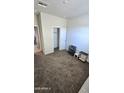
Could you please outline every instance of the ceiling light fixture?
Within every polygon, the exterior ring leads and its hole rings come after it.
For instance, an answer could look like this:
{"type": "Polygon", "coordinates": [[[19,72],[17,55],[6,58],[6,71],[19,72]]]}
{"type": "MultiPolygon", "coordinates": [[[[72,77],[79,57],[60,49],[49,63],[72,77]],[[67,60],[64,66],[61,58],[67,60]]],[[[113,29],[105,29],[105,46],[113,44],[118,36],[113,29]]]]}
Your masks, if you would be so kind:
{"type": "Polygon", "coordinates": [[[49,5],[43,2],[39,2],[38,5],[44,7],[45,8],[49,5]]]}

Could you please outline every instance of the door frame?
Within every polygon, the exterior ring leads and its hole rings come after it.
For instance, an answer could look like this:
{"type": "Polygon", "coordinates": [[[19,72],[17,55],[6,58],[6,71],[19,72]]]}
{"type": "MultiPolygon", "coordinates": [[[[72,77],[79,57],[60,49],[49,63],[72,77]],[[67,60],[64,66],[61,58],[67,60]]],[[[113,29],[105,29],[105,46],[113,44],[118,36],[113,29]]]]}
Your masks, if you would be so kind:
{"type": "Polygon", "coordinates": [[[59,45],[58,43],[59,47],[59,51],[60,49],[60,29],[62,29],[58,26],[54,27],[53,28],[53,52],[54,50],[54,29],[58,29],[59,28],[58,34],[59,36],[58,40],[59,38],[59,45]]]}
{"type": "MultiPolygon", "coordinates": [[[[52,29],[53,29],[52,34],[53,36],[52,37],[53,37],[53,52],[54,52],[54,28],[59,28],[59,50],[63,50],[63,49],[66,49],[66,36],[65,36],[65,39],[64,42],[65,42],[65,48],[62,48],[61,43],[62,43],[61,41],[63,41],[61,40],[61,33],[62,33],[62,29],[64,29],[64,27],[61,27],[61,26],[54,26],[52,29]]],[[[66,30],[65,31],[66,31],[66,30]]],[[[66,32],[65,33],[66,33],[66,32]]]]}
{"type": "Polygon", "coordinates": [[[39,27],[38,25],[34,25],[35,28],[36,26],[38,33],[38,37],[39,49],[38,51],[42,51],[41,39],[39,27]]]}
{"type": "MultiPolygon", "coordinates": [[[[57,34],[56,32],[57,36],[57,45],[59,49],[60,45],[60,28],[57,27],[57,28],[52,28],[54,29],[53,34],[54,32],[53,36],[54,44],[52,44],[55,45],[55,39],[54,34],[55,36],[55,29],[57,30],[57,34]],[[58,29],[59,29],[59,30],[58,31],[58,29]]],[[[55,48],[55,46],[54,46],[54,50],[55,48]]]]}

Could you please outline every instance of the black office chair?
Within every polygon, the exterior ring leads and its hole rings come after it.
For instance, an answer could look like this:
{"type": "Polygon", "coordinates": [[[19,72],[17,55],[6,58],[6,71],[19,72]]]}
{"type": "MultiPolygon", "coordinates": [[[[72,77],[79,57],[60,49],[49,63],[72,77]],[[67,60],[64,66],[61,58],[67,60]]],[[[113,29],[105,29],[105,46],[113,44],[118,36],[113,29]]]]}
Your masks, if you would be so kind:
{"type": "Polygon", "coordinates": [[[72,55],[73,56],[76,51],[76,46],[72,45],[70,45],[68,51],[68,53],[72,55]]]}

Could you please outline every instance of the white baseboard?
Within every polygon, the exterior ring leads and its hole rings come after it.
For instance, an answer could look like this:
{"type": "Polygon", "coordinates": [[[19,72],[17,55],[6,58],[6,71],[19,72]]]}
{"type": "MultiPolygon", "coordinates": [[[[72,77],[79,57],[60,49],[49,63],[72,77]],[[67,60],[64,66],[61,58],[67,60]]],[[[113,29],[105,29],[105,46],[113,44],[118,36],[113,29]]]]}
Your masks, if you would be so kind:
{"type": "Polygon", "coordinates": [[[45,56],[46,55],[54,52],[53,50],[46,50],[48,51],[44,51],[45,56]]]}

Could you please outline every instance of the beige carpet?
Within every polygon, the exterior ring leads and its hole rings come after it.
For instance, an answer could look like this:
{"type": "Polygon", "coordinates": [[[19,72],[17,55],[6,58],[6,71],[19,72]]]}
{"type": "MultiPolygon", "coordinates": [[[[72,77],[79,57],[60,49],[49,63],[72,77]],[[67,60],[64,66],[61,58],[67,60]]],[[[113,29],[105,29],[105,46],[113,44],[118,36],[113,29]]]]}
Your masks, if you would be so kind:
{"type": "Polygon", "coordinates": [[[47,55],[48,56],[42,55],[35,55],[34,58],[34,92],[37,93],[78,93],[78,92],[85,81],[89,75],[89,63],[84,63],[82,62],[70,55],[65,51],[56,51],[55,53],[47,55]]]}

